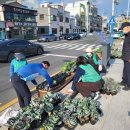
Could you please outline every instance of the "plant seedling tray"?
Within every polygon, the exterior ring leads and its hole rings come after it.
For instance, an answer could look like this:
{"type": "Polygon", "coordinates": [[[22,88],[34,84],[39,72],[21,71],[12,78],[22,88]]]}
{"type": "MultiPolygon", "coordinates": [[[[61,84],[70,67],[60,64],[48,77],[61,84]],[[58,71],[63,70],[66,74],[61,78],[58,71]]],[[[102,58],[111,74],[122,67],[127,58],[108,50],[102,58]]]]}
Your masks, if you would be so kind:
{"type": "MultiPolygon", "coordinates": [[[[57,92],[61,90],[69,83],[70,83],[74,76],[74,73],[71,73],[70,75],[66,77],[63,81],[60,82],[62,83],[60,83],[54,87],[49,90],[49,91],[53,92],[57,92]]],[[[45,95],[48,91],[47,91],[43,89],[39,89],[38,92],[38,96],[39,98],[45,95]]]]}

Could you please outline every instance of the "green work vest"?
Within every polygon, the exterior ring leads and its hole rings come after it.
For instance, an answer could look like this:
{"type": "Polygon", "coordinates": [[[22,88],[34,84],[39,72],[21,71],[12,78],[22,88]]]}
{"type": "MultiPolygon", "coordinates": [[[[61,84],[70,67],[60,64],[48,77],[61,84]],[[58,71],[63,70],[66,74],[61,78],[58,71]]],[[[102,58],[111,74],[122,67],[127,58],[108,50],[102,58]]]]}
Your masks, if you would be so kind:
{"type": "MultiPolygon", "coordinates": [[[[98,62],[97,57],[95,53],[93,53],[92,58],[95,64],[98,65],[98,62]]],[[[88,55],[86,54],[82,55],[87,59],[88,59],[88,55]]]]}
{"type": "Polygon", "coordinates": [[[93,67],[89,64],[85,65],[80,65],[79,67],[83,69],[85,72],[84,76],[83,74],[82,76],[81,79],[82,77],[82,82],[96,82],[100,80],[102,78],[100,76],[93,67]]]}
{"type": "Polygon", "coordinates": [[[18,61],[15,59],[13,59],[11,64],[13,64],[14,68],[14,72],[15,72],[20,68],[27,64],[27,63],[26,59],[21,59],[23,60],[18,61]]]}

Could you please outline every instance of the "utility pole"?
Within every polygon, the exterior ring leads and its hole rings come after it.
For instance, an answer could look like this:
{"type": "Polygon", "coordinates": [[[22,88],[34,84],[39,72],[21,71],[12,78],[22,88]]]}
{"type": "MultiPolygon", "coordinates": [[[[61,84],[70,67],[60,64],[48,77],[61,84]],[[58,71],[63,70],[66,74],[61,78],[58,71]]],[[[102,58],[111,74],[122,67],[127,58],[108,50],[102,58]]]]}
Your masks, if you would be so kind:
{"type": "Polygon", "coordinates": [[[114,13],[115,9],[114,11],[115,5],[115,0],[112,0],[112,16],[114,16],[114,13]]]}
{"type": "Polygon", "coordinates": [[[65,27],[66,29],[65,24],[65,5],[64,0],[62,0],[63,8],[63,33],[65,33],[65,27]]]}
{"type": "Polygon", "coordinates": [[[128,4],[127,13],[127,19],[129,19],[129,8],[130,0],[128,0],[128,4]]]}
{"type": "Polygon", "coordinates": [[[89,34],[90,28],[90,23],[89,19],[90,21],[89,16],[89,12],[90,14],[89,10],[90,2],[88,0],[87,5],[87,13],[86,22],[87,26],[86,24],[87,32],[87,36],[89,34]]]}
{"type": "Polygon", "coordinates": [[[112,0],[112,16],[114,16],[115,9],[115,5],[118,5],[119,4],[119,0],[112,0]]]}

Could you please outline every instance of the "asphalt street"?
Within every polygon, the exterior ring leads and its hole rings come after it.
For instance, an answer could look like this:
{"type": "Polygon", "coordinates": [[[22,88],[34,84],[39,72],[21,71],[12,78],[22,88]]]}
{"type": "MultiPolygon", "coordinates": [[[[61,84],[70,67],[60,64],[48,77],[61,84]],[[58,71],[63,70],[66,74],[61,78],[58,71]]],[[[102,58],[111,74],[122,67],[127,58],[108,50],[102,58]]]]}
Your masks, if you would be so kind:
{"type": "MultiPolygon", "coordinates": [[[[75,60],[77,56],[82,55],[85,50],[87,47],[91,47],[95,48],[101,46],[99,41],[95,38],[93,36],[89,36],[86,38],[84,38],[80,40],[66,41],[66,40],[50,42],[43,42],[39,44],[42,44],[44,47],[45,52],[43,55],[30,57],[28,58],[27,59],[29,63],[35,63],[40,62],[44,60],[48,60],[49,61],[51,65],[48,71],[51,75],[57,72],[60,68],[63,63],[71,60],[75,60]]],[[[10,81],[9,74],[9,63],[0,63],[0,107],[7,103],[13,99],[17,97],[15,92],[10,81]]],[[[39,81],[37,82],[40,83],[45,79],[42,77],[40,77],[35,80],[39,81]]],[[[29,88],[31,89],[35,87],[32,83],[29,83],[29,88]]]]}

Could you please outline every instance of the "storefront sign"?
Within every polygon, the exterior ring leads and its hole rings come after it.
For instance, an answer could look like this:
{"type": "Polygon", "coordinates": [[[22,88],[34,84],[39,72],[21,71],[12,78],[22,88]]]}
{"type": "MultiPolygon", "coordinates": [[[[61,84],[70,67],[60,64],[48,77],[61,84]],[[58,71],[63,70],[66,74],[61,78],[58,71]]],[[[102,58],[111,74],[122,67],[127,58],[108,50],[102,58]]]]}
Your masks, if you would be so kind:
{"type": "Polygon", "coordinates": [[[6,23],[6,27],[9,28],[10,27],[14,27],[14,26],[13,22],[7,21],[6,23]]]}
{"type": "Polygon", "coordinates": [[[37,11],[36,10],[32,10],[24,8],[23,9],[24,6],[19,7],[21,8],[17,7],[11,6],[3,4],[4,11],[16,13],[26,14],[37,15],[37,11]]]}
{"type": "Polygon", "coordinates": [[[32,27],[30,26],[34,27],[38,25],[36,23],[24,22],[14,22],[14,25],[17,26],[29,26],[32,27]]]}

